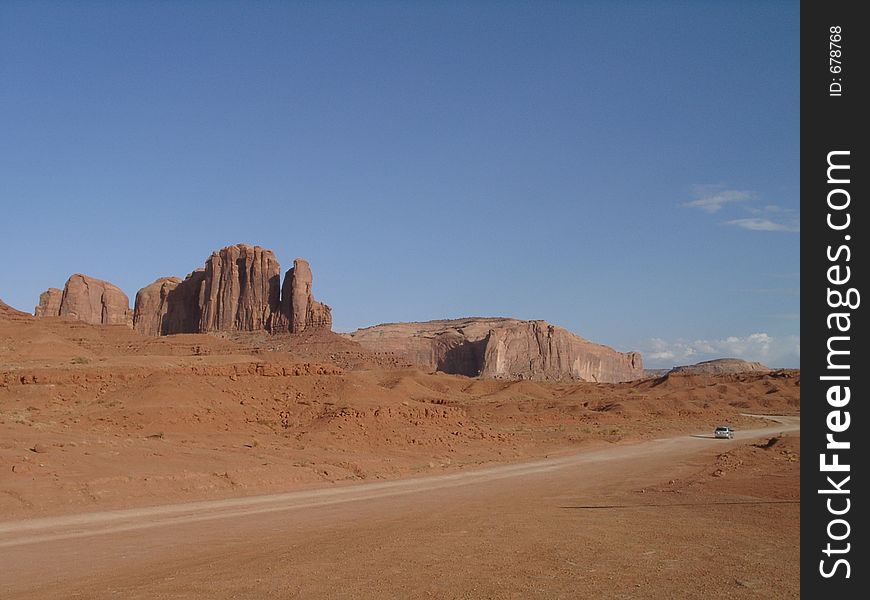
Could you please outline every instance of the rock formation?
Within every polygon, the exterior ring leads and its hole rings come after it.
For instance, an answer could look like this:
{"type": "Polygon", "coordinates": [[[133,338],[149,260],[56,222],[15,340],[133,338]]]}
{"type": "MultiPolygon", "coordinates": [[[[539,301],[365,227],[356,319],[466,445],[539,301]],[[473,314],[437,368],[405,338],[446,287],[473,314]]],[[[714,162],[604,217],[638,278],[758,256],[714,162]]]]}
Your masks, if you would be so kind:
{"type": "Polygon", "coordinates": [[[692,365],[676,366],[667,373],[669,374],[679,373],[684,374],[694,374],[714,375],[734,373],[753,372],[769,372],[773,370],[759,362],[751,362],[740,359],[732,358],[723,358],[700,362],[692,365]]]}
{"type": "Polygon", "coordinates": [[[294,267],[286,272],[281,293],[281,321],[287,320],[287,327],[290,332],[297,333],[309,328],[319,328],[332,329],[331,308],[314,300],[312,293],[313,276],[308,262],[298,257],[294,262],[294,267]]]}
{"type": "Polygon", "coordinates": [[[278,309],[280,288],[280,266],[273,252],[260,247],[240,244],[226,247],[213,253],[206,262],[199,306],[201,311],[199,331],[257,331],[270,329],[273,313],[278,309]]]}
{"type": "Polygon", "coordinates": [[[68,280],[58,300],[57,288],[50,288],[41,294],[39,304],[35,310],[35,315],[39,317],[62,316],[93,324],[132,326],[132,312],[130,311],[128,298],[120,288],[108,282],[80,274],[74,274],[68,280]]]}
{"type": "Polygon", "coordinates": [[[239,244],[214,252],[207,260],[204,268],[194,271],[183,281],[173,277],[159,279],[137,292],[134,314],[134,329],[145,335],[161,335],[215,331],[238,331],[301,332],[307,329],[331,329],[331,309],[313,299],[311,268],[305,260],[297,259],[285,275],[284,284],[280,285],[280,266],[273,252],[258,246],[239,244]]]}
{"type": "Polygon", "coordinates": [[[588,341],[564,329],[539,320],[527,321],[504,318],[468,318],[414,323],[385,324],[358,330],[346,336],[368,348],[393,353],[425,368],[450,373],[499,379],[561,380],[568,379],[602,382],[619,382],[642,378],[644,372],[640,353],[620,353],[608,347],[588,341]]]}
{"type": "Polygon", "coordinates": [[[608,347],[590,342],[562,328],[554,326],[543,321],[521,321],[517,323],[492,329],[487,339],[481,376],[493,378],[552,378],[559,379],[566,376],[587,381],[615,383],[644,377],[641,355],[636,352],[620,353],[608,347]]]}
{"type": "Polygon", "coordinates": [[[1,300],[0,301],[0,319],[11,321],[24,321],[32,319],[33,317],[27,313],[20,311],[11,307],[1,300]]]}
{"type": "Polygon", "coordinates": [[[49,288],[40,295],[38,304],[35,309],[34,314],[36,317],[57,316],[60,314],[60,308],[63,292],[60,288],[49,288]]]}
{"type": "Polygon", "coordinates": [[[161,335],[168,326],[169,294],[175,290],[182,281],[176,277],[160,278],[149,285],[139,290],[135,298],[133,321],[135,330],[144,335],[161,335]]]}
{"type": "Polygon", "coordinates": [[[129,307],[129,300],[125,293],[116,286],[108,282],[79,274],[74,274],[67,280],[61,301],[59,315],[77,319],[88,323],[108,325],[132,325],[132,314],[129,307]]]}
{"type": "Polygon", "coordinates": [[[168,294],[177,287],[182,280],[176,277],[162,277],[139,290],[135,297],[133,322],[134,320],[134,329],[145,335],[159,335],[163,327],[163,323],[167,310],[168,294]]]}

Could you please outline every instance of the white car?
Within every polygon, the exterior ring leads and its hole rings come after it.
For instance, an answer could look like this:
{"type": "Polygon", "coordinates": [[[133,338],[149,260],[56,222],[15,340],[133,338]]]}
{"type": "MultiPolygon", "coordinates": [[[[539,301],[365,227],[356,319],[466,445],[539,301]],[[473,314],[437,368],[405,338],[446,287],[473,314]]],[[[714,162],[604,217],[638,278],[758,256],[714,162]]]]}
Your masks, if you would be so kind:
{"type": "Polygon", "coordinates": [[[734,431],[731,427],[727,426],[718,426],[714,431],[714,438],[733,439],[734,431]]]}

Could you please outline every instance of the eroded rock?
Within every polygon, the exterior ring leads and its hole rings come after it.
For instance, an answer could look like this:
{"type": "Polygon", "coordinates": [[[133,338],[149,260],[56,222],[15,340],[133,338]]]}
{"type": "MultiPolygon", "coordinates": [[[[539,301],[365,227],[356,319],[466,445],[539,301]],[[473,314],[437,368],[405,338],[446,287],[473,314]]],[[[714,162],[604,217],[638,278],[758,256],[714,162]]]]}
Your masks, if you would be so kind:
{"type": "Polygon", "coordinates": [[[258,246],[239,244],[215,251],[206,262],[199,303],[200,313],[199,331],[257,331],[270,329],[273,316],[279,306],[280,282],[280,266],[273,252],[258,246]]]}
{"type": "Polygon", "coordinates": [[[136,298],[134,329],[145,335],[161,335],[215,331],[260,331],[297,333],[310,329],[331,329],[331,312],[329,307],[314,300],[311,290],[313,278],[309,264],[303,259],[297,259],[280,286],[280,266],[273,252],[258,246],[239,244],[215,251],[207,260],[204,268],[195,271],[182,281],[177,278],[161,278],[139,291],[136,298]]]}
{"type": "Polygon", "coordinates": [[[35,311],[36,317],[58,316],[70,318],[92,324],[132,326],[133,314],[129,307],[129,299],[121,289],[109,282],[81,274],[73,274],[67,281],[58,301],[57,288],[50,288],[40,296],[40,301],[35,311]]]}
{"type": "Polygon", "coordinates": [[[312,293],[313,275],[309,264],[305,259],[297,258],[294,262],[294,267],[287,271],[282,288],[281,315],[282,326],[286,320],[286,328],[293,333],[298,333],[307,329],[318,328],[331,329],[332,321],[330,307],[315,300],[312,293]]]}
{"type": "Polygon", "coordinates": [[[60,307],[63,294],[62,290],[58,288],[48,288],[45,292],[41,293],[39,298],[39,302],[34,311],[34,315],[38,317],[60,316],[60,307]]]}
{"type": "Polygon", "coordinates": [[[603,382],[617,382],[643,378],[642,357],[636,352],[620,353],[606,346],[588,341],[566,330],[543,321],[527,321],[505,318],[468,318],[417,323],[392,323],[358,330],[346,336],[371,349],[393,353],[427,369],[462,375],[501,379],[559,380],[568,379],[603,382]]]}

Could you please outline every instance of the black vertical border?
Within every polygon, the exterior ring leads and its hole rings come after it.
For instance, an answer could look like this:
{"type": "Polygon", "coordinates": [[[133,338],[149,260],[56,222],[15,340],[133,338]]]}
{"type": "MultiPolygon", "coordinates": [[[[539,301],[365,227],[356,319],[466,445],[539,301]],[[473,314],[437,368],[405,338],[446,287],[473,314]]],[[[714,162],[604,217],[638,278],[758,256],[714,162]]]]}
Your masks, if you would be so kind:
{"type": "MultiPolygon", "coordinates": [[[[868,145],[866,121],[870,120],[870,101],[866,92],[869,64],[866,60],[870,23],[858,17],[860,3],[829,1],[801,2],[801,116],[801,288],[802,370],[801,553],[801,595],[810,598],[864,598],[868,592],[867,573],[870,569],[863,520],[867,498],[855,489],[860,485],[867,486],[866,463],[860,458],[868,453],[866,440],[870,439],[870,424],[866,421],[870,370],[861,364],[870,353],[861,351],[869,343],[864,316],[870,302],[870,292],[864,284],[868,265],[864,236],[870,236],[867,207],[868,145]],[[836,434],[836,439],[851,442],[850,450],[826,450],[827,416],[832,409],[825,396],[832,382],[819,379],[828,374],[848,375],[851,397],[849,404],[839,410],[849,411],[850,425],[847,431],[836,434]],[[831,487],[826,476],[842,481],[843,473],[823,473],[820,468],[820,454],[838,452],[840,462],[850,465],[849,495],[822,494],[818,491],[831,487]],[[850,181],[848,185],[828,184],[827,173],[829,151],[849,151],[850,181]],[[828,337],[834,335],[848,335],[848,370],[828,370],[828,337]],[[855,309],[829,307],[828,288],[844,290],[851,287],[868,294],[855,309]],[[841,27],[842,73],[831,72],[831,27],[841,27]],[[845,187],[851,198],[848,209],[833,212],[828,206],[828,194],[832,189],[845,187]],[[849,521],[849,537],[841,541],[829,540],[827,526],[836,517],[849,521]],[[833,312],[850,312],[851,327],[848,333],[828,329],[828,315],[833,312]],[[828,269],[835,264],[851,267],[850,282],[834,287],[828,280],[828,269]],[[845,558],[850,564],[850,577],[846,579],[843,565],[828,579],[819,572],[822,559],[828,572],[837,558],[845,558]],[[836,231],[827,226],[828,213],[834,212],[834,220],[841,223],[847,210],[851,221],[847,230],[836,231]],[[826,501],[832,497],[835,509],[842,507],[847,496],[851,502],[849,512],[839,517],[829,513],[826,501]],[[829,542],[836,548],[850,544],[848,553],[827,557],[823,551],[829,542]],[[848,245],[851,256],[847,263],[845,251],[836,262],[828,259],[829,246],[833,255],[841,245],[848,245]],[[842,84],[841,96],[832,95],[831,83],[842,84]]],[[[833,527],[834,535],[842,535],[846,527],[840,523],[833,527]]]]}

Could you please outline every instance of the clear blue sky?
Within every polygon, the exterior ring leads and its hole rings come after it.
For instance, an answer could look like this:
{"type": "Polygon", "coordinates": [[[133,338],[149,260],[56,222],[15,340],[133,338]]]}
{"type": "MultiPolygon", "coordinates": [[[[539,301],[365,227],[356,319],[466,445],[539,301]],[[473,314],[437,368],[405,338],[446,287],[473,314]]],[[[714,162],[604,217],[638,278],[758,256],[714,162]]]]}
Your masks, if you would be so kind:
{"type": "Polygon", "coordinates": [[[40,292],[78,271],[114,282],[130,295],[159,276],[185,275],[223,245],[245,241],[272,248],[286,269],[298,255],[312,262],[315,295],[332,306],[337,331],[379,323],[490,314],[544,319],[621,350],[641,350],[652,368],[736,355],[790,368],[799,365],[799,20],[798,2],[407,2],[4,2],[0,6],[0,229],[6,258],[0,263],[0,299],[31,312],[40,292]]]}

